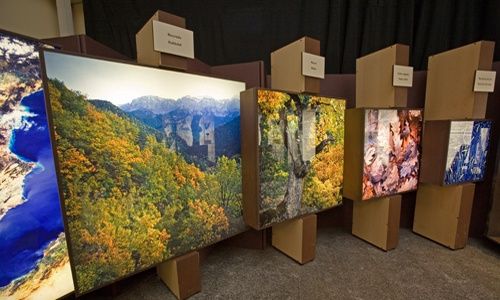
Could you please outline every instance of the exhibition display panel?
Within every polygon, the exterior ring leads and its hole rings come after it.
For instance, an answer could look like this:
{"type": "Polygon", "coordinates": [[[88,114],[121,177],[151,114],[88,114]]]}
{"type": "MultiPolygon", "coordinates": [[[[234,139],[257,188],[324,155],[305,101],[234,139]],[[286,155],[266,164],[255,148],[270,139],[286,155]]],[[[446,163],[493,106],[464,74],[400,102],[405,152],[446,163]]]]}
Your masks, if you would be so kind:
{"type": "Polygon", "coordinates": [[[346,185],[344,191],[345,197],[354,200],[366,200],[394,195],[405,192],[413,191],[417,189],[420,164],[419,160],[422,129],[422,111],[410,109],[383,109],[362,108],[346,110],[346,125],[349,129],[346,135],[346,175],[346,185]]]}
{"type": "Polygon", "coordinates": [[[43,51],[47,104],[58,176],[76,292],[80,295],[160,263],[168,259],[208,245],[246,230],[242,215],[240,159],[239,106],[239,93],[245,89],[245,83],[152,68],[126,63],[104,60],[52,51],[43,51]]]}
{"type": "Polygon", "coordinates": [[[476,121],[452,121],[450,125],[450,130],[446,163],[445,184],[454,184],[482,180],[484,176],[486,167],[486,160],[488,149],[489,139],[492,123],[487,120],[478,120],[476,121]]]}
{"type": "Polygon", "coordinates": [[[272,90],[252,89],[244,92],[241,97],[242,119],[243,196],[245,222],[254,228],[259,229],[307,214],[313,213],[339,205],[342,201],[344,124],[345,100],[302,94],[294,94],[272,90]]]}
{"type": "Polygon", "coordinates": [[[485,174],[489,137],[492,128],[491,121],[484,120],[487,108],[488,92],[477,90],[477,86],[494,86],[494,79],[484,76],[476,76],[479,71],[491,73],[494,43],[487,41],[480,41],[440,53],[429,57],[425,106],[425,128],[423,148],[421,185],[417,193],[413,226],[413,231],[434,241],[452,249],[460,249],[466,247],[476,188],[472,182],[482,180],[485,174]]]}
{"type": "Polygon", "coordinates": [[[73,291],[73,284],[59,199],[57,182],[46,114],[40,67],[39,50],[46,45],[36,40],[8,32],[0,31],[0,258],[0,299],[52,299],[61,297],[73,291]]]}
{"type": "Polygon", "coordinates": [[[458,120],[450,121],[443,120],[441,121],[429,121],[425,122],[424,144],[433,145],[433,147],[425,148],[422,155],[422,173],[420,181],[424,183],[430,183],[442,185],[460,184],[470,182],[475,182],[483,180],[486,170],[487,155],[489,146],[489,140],[492,124],[491,120],[458,120]]]}
{"type": "MultiPolygon", "coordinates": [[[[466,247],[469,235],[486,237],[500,244],[500,151],[497,122],[498,84],[496,77],[494,42],[480,41],[448,50],[449,43],[433,45],[431,40],[411,45],[397,44],[376,50],[378,42],[364,39],[361,49],[353,39],[331,44],[338,32],[298,37],[311,26],[332,19],[331,11],[276,38],[282,25],[262,21],[253,34],[268,44],[256,50],[249,46],[253,36],[219,34],[232,20],[201,27],[179,15],[157,10],[137,32],[107,34],[95,41],[86,35],[73,35],[78,27],[94,37],[104,24],[115,31],[117,25],[105,12],[100,20],[89,18],[98,4],[58,2],[50,7],[55,19],[41,13],[41,21],[57,21],[58,38],[39,30],[24,31],[31,21],[16,29],[45,39],[34,39],[0,29],[0,299],[116,298],[121,293],[160,299],[169,289],[177,299],[186,299],[206,289],[204,298],[231,296],[282,298],[295,294],[275,288],[277,283],[284,286],[297,278],[276,278],[266,287],[235,290],[223,283],[228,280],[244,286],[235,276],[268,268],[270,252],[233,251],[235,247],[263,250],[269,246],[296,261],[286,266],[279,256],[271,259],[279,272],[287,272],[312,261],[344,267],[330,254],[341,239],[349,254],[367,253],[365,243],[344,243],[352,235],[386,252],[398,247],[401,227],[412,227],[413,233],[403,232],[401,242],[421,256],[436,252],[424,243],[410,241],[422,237],[454,250],[466,247]],[[139,280],[141,286],[163,283],[153,296],[122,287],[139,280]],[[122,54],[131,45],[137,49],[129,57],[122,54]],[[342,226],[343,234],[332,228],[318,233],[318,229],[342,226]],[[209,255],[223,249],[223,255],[209,255]],[[250,57],[261,61],[244,62],[250,57]],[[263,60],[271,62],[266,70],[263,60]]],[[[473,247],[456,257],[466,258],[479,249],[484,261],[469,273],[487,287],[480,295],[493,295],[484,266],[492,264],[488,250],[473,247]]],[[[310,298],[330,298],[343,290],[315,290],[333,280],[319,271],[311,277],[310,298]]],[[[441,250],[429,272],[456,265],[452,254],[441,250]]],[[[156,6],[133,5],[134,30],[156,6]]],[[[393,254],[380,252],[372,258],[391,257],[392,263],[384,266],[384,273],[401,265],[393,254]]],[[[440,285],[423,279],[426,294],[440,285]]],[[[401,291],[377,291],[388,299],[401,291]]],[[[175,10],[185,15],[194,9],[189,5],[175,10]]],[[[359,277],[359,270],[347,275],[344,281],[359,277]]],[[[451,36],[458,46],[466,40],[451,36]]],[[[375,293],[369,290],[355,291],[358,295],[375,293]]],[[[418,20],[407,20],[408,25],[420,25],[418,20]]],[[[263,272],[261,279],[276,276],[263,272]]],[[[231,13],[242,14],[233,6],[231,13]]]]}

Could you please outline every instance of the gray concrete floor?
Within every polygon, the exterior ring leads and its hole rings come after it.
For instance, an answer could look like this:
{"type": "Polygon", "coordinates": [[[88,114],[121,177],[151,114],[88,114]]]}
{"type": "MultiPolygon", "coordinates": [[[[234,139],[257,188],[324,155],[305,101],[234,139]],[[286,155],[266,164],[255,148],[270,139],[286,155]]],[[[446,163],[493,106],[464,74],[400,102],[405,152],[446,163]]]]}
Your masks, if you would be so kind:
{"type": "MultiPolygon", "coordinates": [[[[312,262],[302,266],[271,247],[261,251],[222,246],[214,249],[202,264],[202,291],[189,299],[386,299],[500,299],[500,252],[498,247],[487,247],[484,241],[471,239],[465,249],[453,251],[404,229],[400,230],[400,240],[397,249],[387,252],[382,251],[340,229],[322,228],[318,232],[316,259],[312,262]]],[[[122,300],[137,299],[176,299],[152,271],[132,281],[114,298],[122,300]]]]}

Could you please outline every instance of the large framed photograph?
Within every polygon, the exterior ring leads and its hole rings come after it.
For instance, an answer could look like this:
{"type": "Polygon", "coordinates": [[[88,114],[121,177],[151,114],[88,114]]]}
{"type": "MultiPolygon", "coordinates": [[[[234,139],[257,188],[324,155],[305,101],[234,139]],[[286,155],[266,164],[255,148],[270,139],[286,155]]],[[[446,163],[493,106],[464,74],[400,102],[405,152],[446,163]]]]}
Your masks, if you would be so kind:
{"type": "Polygon", "coordinates": [[[61,297],[73,291],[73,284],[59,199],[57,182],[46,114],[39,55],[40,48],[49,46],[34,39],[0,30],[0,258],[0,299],[53,299],[61,297]]]}
{"type": "Polygon", "coordinates": [[[302,94],[295,94],[278,91],[261,89],[253,89],[243,92],[241,100],[242,118],[243,193],[245,222],[253,228],[262,229],[284,221],[337,206],[342,203],[344,123],[345,100],[302,94]]]}
{"type": "Polygon", "coordinates": [[[420,182],[444,185],[462,184],[469,182],[475,182],[483,180],[485,175],[486,169],[487,157],[492,124],[491,120],[442,120],[438,121],[426,121],[425,126],[424,145],[422,161],[422,174],[420,182]]]}
{"type": "Polygon", "coordinates": [[[489,120],[477,120],[475,121],[452,121],[450,125],[450,130],[447,155],[446,164],[446,169],[444,181],[445,184],[454,184],[478,181],[483,180],[486,169],[486,161],[489,143],[490,134],[492,122],[489,120]]]}
{"type": "Polygon", "coordinates": [[[80,295],[162,262],[168,259],[208,245],[247,230],[242,217],[240,151],[240,122],[239,93],[246,88],[244,83],[124,63],[62,53],[55,51],[44,51],[43,56],[46,85],[47,104],[58,176],[76,292],[80,295]]]}
{"type": "Polygon", "coordinates": [[[348,109],[346,116],[346,130],[345,171],[345,197],[354,200],[368,200],[374,198],[384,197],[416,190],[418,183],[420,164],[420,151],[422,128],[422,111],[411,109],[370,109],[348,109]]]}

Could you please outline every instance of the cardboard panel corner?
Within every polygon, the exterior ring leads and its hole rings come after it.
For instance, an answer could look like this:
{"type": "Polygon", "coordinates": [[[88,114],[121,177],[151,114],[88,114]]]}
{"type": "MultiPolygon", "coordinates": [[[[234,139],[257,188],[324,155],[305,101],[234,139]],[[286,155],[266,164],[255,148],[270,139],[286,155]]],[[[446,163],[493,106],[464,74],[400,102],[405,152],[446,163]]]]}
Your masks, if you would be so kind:
{"type": "Polygon", "coordinates": [[[85,54],[107,58],[117,59],[122,60],[131,60],[131,58],[110,48],[103,44],[98,42],[90,37],[86,35],[75,35],[71,36],[44,39],[44,41],[58,45],[62,50],[85,54]]]}
{"type": "Polygon", "coordinates": [[[262,61],[256,61],[252,62],[234,64],[215,66],[211,67],[210,70],[212,75],[221,76],[235,80],[242,81],[246,83],[247,89],[261,87],[261,88],[265,87],[264,62],[262,61]]]}
{"type": "Polygon", "coordinates": [[[154,50],[153,33],[153,21],[158,21],[170,24],[182,28],[186,28],[186,23],[184,18],[159,10],[156,12],[136,34],[136,39],[137,61],[140,64],[158,67],[181,70],[187,70],[188,66],[188,59],[184,57],[163,53],[154,50]]]}
{"type": "Polygon", "coordinates": [[[169,260],[157,266],[157,273],[160,278],[177,298],[178,299],[186,299],[195,294],[201,291],[200,256],[198,250],[179,257],[169,260]]]}
{"type": "Polygon", "coordinates": [[[361,200],[362,196],[363,160],[364,127],[364,109],[346,109],[345,122],[344,167],[344,182],[343,197],[353,200],[361,200]]]}
{"type": "Polygon", "coordinates": [[[321,79],[304,76],[302,73],[302,53],[305,52],[313,54],[320,55],[320,41],[309,37],[304,37],[283,47],[271,53],[271,89],[287,91],[294,93],[305,93],[318,94],[320,91],[320,87],[321,79]]]}
{"type": "Polygon", "coordinates": [[[428,238],[452,249],[457,249],[464,248],[467,242],[475,186],[472,182],[467,184],[450,186],[439,186],[428,184],[423,184],[418,188],[413,228],[414,232],[428,238]]]}
{"type": "Polygon", "coordinates": [[[440,185],[444,184],[444,173],[446,166],[446,153],[448,149],[449,131],[450,121],[440,120],[442,121],[425,121],[422,145],[421,170],[419,181],[423,183],[430,183],[440,185]]]}
{"type": "Polygon", "coordinates": [[[399,229],[401,206],[401,195],[395,195],[393,196],[380,198],[367,202],[355,201],[353,207],[352,234],[386,251],[391,250],[397,247],[399,239],[399,229]]]}
{"type": "Polygon", "coordinates": [[[243,215],[245,223],[249,226],[257,230],[261,229],[260,225],[258,208],[257,204],[260,190],[259,179],[259,156],[257,147],[258,143],[258,109],[255,103],[258,89],[252,88],[240,93],[240,104],[241,114],[240,125],[242,136],[241,142],[242,168],[242,174],[243,180],[242,185],[243,215]]]}
{"type": "Polygon", "coordinates": [[[313,260],[314,260],[315,256],[317,229],[317,217],[315,214],[311,214],[298,219],[296,219],[277,224],[272,227],[272,245],[285,254],[301,264],[304,264],[313,260]]]}
{"type": "Polygon", "coordinates": [[[409,46],[400,44],[396,44],[391,46],[356,59],[356,107],[368,107],[391,108],[399,107],[403,108],[407,106],[407,99],[408,89],[404,87],[393,87],[393,65],[409,65],[409,46]]]}
{"type": "Polygon", "coordinates": [[[481,119],[485,117],[488,93],[482,93],[474,92],[473,88],[475,75],[476,70],[491,70],[493,57],[494,43],[486,41],[481,41],[437,54],[428,58],[428,67],[425,112],[426,120],[469,119],[481,119]]]}

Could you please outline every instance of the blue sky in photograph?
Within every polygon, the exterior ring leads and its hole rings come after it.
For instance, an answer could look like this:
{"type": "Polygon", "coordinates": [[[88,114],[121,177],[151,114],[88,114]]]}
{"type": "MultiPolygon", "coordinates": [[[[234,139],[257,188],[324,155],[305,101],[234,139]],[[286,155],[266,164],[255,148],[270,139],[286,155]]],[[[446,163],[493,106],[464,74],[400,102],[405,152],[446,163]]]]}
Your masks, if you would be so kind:
{"type": "Polygon", "coordinates": [[[238,97],[240,92],[245,89],[245,83],[184,73],[139,66],[53,52],[44,52],[47,77],[51,79],[57,79],[64,82],[67,87],[88,96],[89,99],[99,99],[109,101],[116,105],[125,104],[136,98],[143,96],[155,96],[172,99],[178,99],[185,96],[198,97],[196,98],[208,97],[218,100],[228,99],[238,97]]]}

